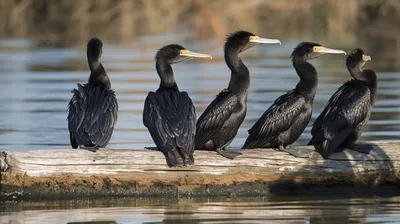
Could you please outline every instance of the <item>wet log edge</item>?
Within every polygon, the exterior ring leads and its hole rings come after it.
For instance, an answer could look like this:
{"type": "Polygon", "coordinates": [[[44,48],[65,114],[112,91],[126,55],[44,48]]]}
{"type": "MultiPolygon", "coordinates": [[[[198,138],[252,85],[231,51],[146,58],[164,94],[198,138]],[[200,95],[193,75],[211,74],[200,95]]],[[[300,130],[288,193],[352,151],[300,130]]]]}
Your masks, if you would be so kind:
{"type": "MultiPolygon", "coordinates": [[[[291,194],[400,194],[400,143],[392,142],[368,142],[375,147],[369,155],[362,154],[349,150],[332,155],[329,160],[324,160],[317,152],[310,158],[296,158],[281,152],[270,149],[262,149],[248,150],[241,156],[233,160],[225,159],[214,152],[202,151],[195,151],[196,164],[191,167],[171,168],[165,165],[165,158],[160,152],[148,150],[123,150],[101,149],[95,153],[83,150],[44,150],[22,151],[8,151],[0,153],[0,167],[1,171],[0,194],[0,199],[49,198],[71,198],[113,196],[134,196],[143,197],[147,196],[168,197],[223,196],[257,196],[291,194]]],[[[311,150],[313,147],[300,147],[311,150]]]]}

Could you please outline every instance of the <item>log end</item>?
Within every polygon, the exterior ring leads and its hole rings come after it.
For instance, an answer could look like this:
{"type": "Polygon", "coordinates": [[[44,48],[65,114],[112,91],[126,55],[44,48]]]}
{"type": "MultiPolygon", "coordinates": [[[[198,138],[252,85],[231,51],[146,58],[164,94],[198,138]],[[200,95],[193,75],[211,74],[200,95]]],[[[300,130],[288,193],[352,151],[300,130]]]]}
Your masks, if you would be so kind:
{"type": "Polygon", "coordinates": [[[0,152],[0,172],[4,172],[8,170],[8,164],[6,159],[7,155],[6,152],[0,152]]]}

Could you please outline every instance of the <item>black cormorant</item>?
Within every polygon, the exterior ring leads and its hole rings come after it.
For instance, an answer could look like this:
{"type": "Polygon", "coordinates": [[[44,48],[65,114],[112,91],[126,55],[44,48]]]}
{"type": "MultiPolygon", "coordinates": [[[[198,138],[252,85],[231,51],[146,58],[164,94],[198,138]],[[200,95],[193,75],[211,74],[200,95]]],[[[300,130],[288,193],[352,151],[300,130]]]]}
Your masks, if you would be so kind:
{"type": "Polygon", "coordinates": [[[328,158],[331,153],[335,152],[339,152],[347,148],[364,153],[369,153],[372,147],[358,147],[354,144],[361,134],[362,129],[369,119],[371,113],[371,109],[375,102],[377,87],[377,78],[375,72],[370,69],[362,69],[362,67],[367,61],[372,60],[370,56],[365,55],[361,49],[356,49],[349,52],[346,61],[346,65],[353,79],[347,82],[338,89],[329,100],[326,106],[314,123],[311,133],[313,137],[308,145],[314,145],[324,158],[328,158]]]}
{"type": "Polygon", "coordinates": [[[91,73],[87,84],[77,84],[78,88],[72,91],[73,95],[68,106],[68,127],[70,134],[70,141],[72,148],[80,147],[94,150],[105,147],[110,140],[117,120],[118,105],[115,93],[111,88],[111,84],[108,76],[103,66],[99,60],[102,54],[103,48],[103,44],[101,40],[97,38],[93,38],[88,42],[87,49],[87,57],[89,66],[91,73]]]}
{"type": "Polygon", "coordinates": [[[207,54],[202,54],[189,51],[180,45],[172,44],[163,47],[157,53],[155,57],[156,63],[156,70],[161,80],[159,88],[154,92],[149,92],[144,104],[143,119],[144,126],[147,127],[158,149],[165,155],[169,166],[182,166],[194,163],[193,153],[194,149],[194,140],[196,128],[196,119],[195,108],[187,92],[180,92],[175,81],[171,64],[178,63],[193,58],[212,58],[207,54]]]}
{"type": "Polygon", "coordinates": [[[300,79],[295,89],[290,91],[276,99],[270,107],[248,131],[249,135],[242,149],[265,148],[277,148],[281,151],[285,151],[298,157],[309,157],[311,153],[309,151],[305,152],[299,149],[286,149],[287,146],[295,142],[300,136],[311,119],[313,106],[313,102],[316,91],[318,82],[316,69],[306,61],[322,55],[330,53],[335,54],[346,54],[346,52],[339,50],[326,48],[317,43],[301,42],[294,50],[291,56],[293,65],[300,79]]]}
{"type": "Polygon", "coordinates": [[[223,156],[227,158],[233,158],[239,154],[229,149],[230,144],[236,135],[240,126],[244,119],[246,114],[246,109],[248,90],[250,83],[250,74],[248,69],[244,64],[239,56],[240,53],[258,44],[280,44],[280,40],[261,38],[247,31],[238,31],[231,34],[227,37],[224,49],[224,53],[225,61],[231,71],[231,77],[228,88],[221,91],[206,109],[197,121],[196,139],[195,150],[215,150],[223,156]]]}

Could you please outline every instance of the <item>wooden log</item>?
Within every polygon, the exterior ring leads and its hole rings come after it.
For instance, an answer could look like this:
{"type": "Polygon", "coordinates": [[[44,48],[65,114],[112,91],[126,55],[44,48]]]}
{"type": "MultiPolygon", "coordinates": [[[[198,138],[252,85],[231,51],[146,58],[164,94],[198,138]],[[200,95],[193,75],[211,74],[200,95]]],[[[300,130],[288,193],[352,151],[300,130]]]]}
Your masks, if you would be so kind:
{"type": "MultiPolygon", "coordinates": [[[[102,196],[201,196],[224,195],[258,196],[270,194],[286,194],[303,193],[307,194],[330,193],[400,193],[400,143],[364,143],[375,147],[368,155],[349,150],[331,155],[330,159],[324,160],[317,152],[310,158],[296,158],[283,152],[276,151],[272,149],[260,149],[248,150],[241,156],[233,160],[225,159],[214,152],[200,151],[195,151],[195,165],[179,168],[169,168],[166,164],[165,157],[159,151],[143,150],[123,150],[101,149],[96,152],[69,149],[61,150],[8,151],[0,153],[1,184],[0,197],[20,197],[24,198],[102,196]]],[[[298,147],[306,149],[313,150],[312,147],[298,147]]]]}

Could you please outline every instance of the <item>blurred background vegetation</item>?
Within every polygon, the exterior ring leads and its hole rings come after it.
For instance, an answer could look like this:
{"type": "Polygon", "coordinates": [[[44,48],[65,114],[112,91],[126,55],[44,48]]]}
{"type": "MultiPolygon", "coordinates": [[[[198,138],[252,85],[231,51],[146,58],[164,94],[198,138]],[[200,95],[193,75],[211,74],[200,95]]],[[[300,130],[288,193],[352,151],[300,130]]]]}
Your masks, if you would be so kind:
{"type": "Polygon", "coordinates": [[[400,0],[251,0],[247,1],[239,0],[83,0],[0,0],[0,13],[3,17],[0,21],[0,37],[7,38],[34,38],[48,44],[61,45],[68,45],[73,43],[86,42],[91,36],[100,36],[104,39],[120,41],[132,41],[138,36],[177,32],[183,32],[188,33],[190,38],[201,39],[220,38],[235,29],[246,29],[258,34],[280,38],[284,37],[338,40],[352,43],[366,39],[397,37],[398,27],[400,20],[400,0]]]}
{"type": "Polygon", "coordinates": [[[285,40],[290,39],[315,41],[329,44],[336,47],[360,47],[369,52],[373,51],[375,57],[385,57],[390,64],[380,66],[390,70],[400,68],[395,62],[398,61],[396,52],[400,52],[400,30],[398,26],[400,22],[400,0],[252,0],[246,1],[238,0],[62,0],[0,0],[0,38],[24,38],[35,39],[42,46],[68,46],[86,43],[90,37],[97,36],[106,41],[114,41],[120,43],[129,43],[140,37],[172,33],[182,35],[189,40],[212,40],[220,44],[224,39],[225,35],[232,31],[241,29],[248,30],[258,35],[285,40]]]}
{"type": "MultiPolygon", "coordinates": [[[[375,53],[375,57],[384,54],[388,61],[398,61],[395,52],[400,52],[399,30],[400,18],[400,0],[251,0],[245,1],[239,0],[64,0],[0,0],[0,38],[28,38],[37,40],[41,45],[66,46],[85,43],[91,36],[97,36],[105,40],[122,43],[135,42],[135,38],[147,35],[157,35],[167,33],[184,34],[186,38],[194,40],[205,39],[214,39],[222,43],[226,34],[235,30],[244,29],[263,36],[284,39],[297,39],[319,41],[335,46],[358,46],[375,53]]],[[[389,69],[390,65],[384,65],[389,69]]]]}

